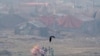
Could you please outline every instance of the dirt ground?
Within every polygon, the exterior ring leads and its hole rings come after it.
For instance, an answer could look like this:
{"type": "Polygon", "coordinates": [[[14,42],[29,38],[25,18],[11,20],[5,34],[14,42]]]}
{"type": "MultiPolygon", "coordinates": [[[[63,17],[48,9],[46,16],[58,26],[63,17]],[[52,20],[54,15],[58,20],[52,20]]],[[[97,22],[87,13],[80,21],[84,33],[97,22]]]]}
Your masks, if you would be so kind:
{"type": "MultiPolygon", "coordinates": [[[[49,46],[53,48],[54,50],[54,55],[57,56],[100,56],[100,38],[98,37],[88,37],[84,36],[86,37],[82,36],[73,36],[70,38],[68,38],[68,36],[63,37],[65,38],[57,38],[53,39],[52,43],[49,43],[47,38],[45,38],[37,36],[21,35],[16,35],[8,33],[6,35],[5,32],[0,32],[0,53],[1,51],[0,56],[4,56],[2,53],[2,50],[5,50],[11,53],[12,56],[32,56],[31,52],[30,51],[35,44],[39,44],[40,46],[44,46],[48,48],[49,46]]],[[[8,55],[4,55],[6,56],[8,55]]]]}

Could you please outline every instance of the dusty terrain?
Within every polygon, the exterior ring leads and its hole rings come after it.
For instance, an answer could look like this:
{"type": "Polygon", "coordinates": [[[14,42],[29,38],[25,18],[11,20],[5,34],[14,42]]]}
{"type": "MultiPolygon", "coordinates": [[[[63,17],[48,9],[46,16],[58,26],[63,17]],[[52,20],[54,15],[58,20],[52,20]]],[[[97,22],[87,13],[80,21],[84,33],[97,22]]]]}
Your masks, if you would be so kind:
{"type": "Polygon", "coordinates": [[[32,56],[32,54],[30,52],[31,48],[36,44],[39,44],[40,46],[44,46],[48,48],[49,46],[53,48],[54,50],[54,52],[55,56],[100,56],[100,38],[98,37],[88,37],[84,36],[86,37],[82,36],[71,36],[71,38],[68,38],[68,36],[66,36],[63,38],[62,39],[60,38],[53,39],[52,43],[49,43],[47,38],[42,38],[37,36],[21,35],[15,35],[11,33],[10,34],[7,30],[8,33],[4,32],[3,31],[0,35],[0,56],[6,56],[8,55],[3,55],[9,53],[11,54],[9,55],[8,56],[12,55],[13,56],[32,56]],[[7,52],[3,54],[2,54],[3,49],[5,51],[7,52]]]}

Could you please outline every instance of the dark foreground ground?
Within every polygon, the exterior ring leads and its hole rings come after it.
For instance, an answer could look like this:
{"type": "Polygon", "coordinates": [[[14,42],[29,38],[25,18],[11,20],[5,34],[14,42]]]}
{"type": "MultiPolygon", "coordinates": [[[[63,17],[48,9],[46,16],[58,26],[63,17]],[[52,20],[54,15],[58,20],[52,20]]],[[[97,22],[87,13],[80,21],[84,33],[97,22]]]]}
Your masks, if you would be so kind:
{"type": "Polygon", "coordinates": [[[40,46],[44,46],[48,48],[50,45],[54,50],[54,52],[55,56],[100,56],[100,38],[98,37],[92,37],[86,36],[88,37],[84,36],[71,36],[69,39],[68,36],[65,36],[65,37],[61,39],[62,38],[57,39],[59,38],[54,39],[52,43],[50,43],[49,44],[48,39],[42,38],[38,36],[21,35],[16,35],[8,33],[6,35],[5,32],[2,32],[0,35],[0,56],[32,56],[32,54],[30,52],[31,48],[36,44],[39,44],[40,46]]]}

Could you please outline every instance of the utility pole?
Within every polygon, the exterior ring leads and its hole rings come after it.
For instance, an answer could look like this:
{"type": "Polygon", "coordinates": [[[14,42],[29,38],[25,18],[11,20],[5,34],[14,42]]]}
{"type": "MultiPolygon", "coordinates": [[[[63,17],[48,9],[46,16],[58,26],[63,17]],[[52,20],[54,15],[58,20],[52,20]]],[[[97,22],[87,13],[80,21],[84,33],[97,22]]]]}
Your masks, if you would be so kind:
{"type": "MultiPolygon", "coordinates": [[[[49,46],[49,54],[50,56],[54,56],[54,49],[53,48],[49,46]]],[[[52,38],[55,38],[55,36],[51,36],[50,35],[49,42],[51,46],[52,38]]]]}
{"type": "Polygon", "coordinates": [[[98,31],[97,27],[97,23],[96,20],[97,22],[96,17],[97,12],[95,10],[95,2],[96,1],[92,0],[93,4],[93,8],[94,16],[94,30],[93,28],[94,32],[94,35],[98,34],[97,33],[97,29],[98,31]]]}

